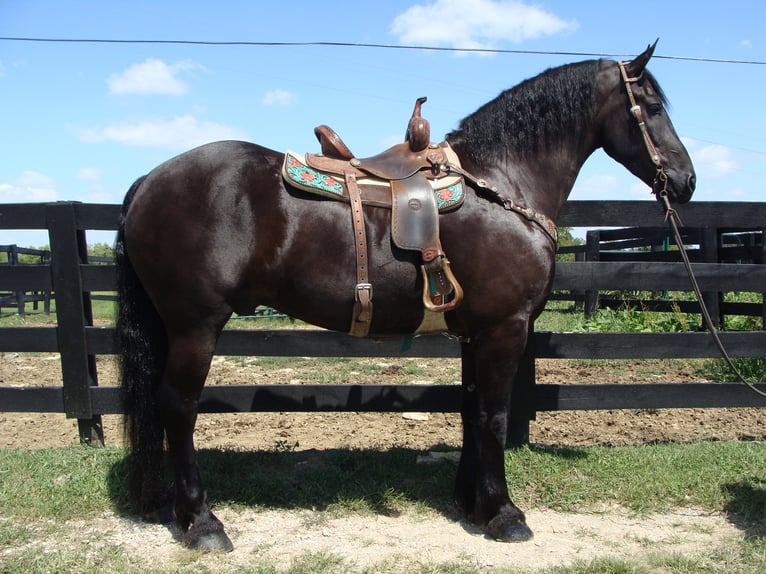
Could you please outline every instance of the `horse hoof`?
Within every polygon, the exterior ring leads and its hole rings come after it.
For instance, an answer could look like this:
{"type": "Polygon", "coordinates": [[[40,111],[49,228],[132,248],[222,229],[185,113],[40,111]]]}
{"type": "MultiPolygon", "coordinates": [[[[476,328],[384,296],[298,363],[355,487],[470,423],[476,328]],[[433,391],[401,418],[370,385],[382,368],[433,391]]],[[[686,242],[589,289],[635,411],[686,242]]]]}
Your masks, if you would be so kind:
{"type": "Polygon", "coordinates": [[[222,531],[209,533],[197,536],[190,536],[191,530],[184,538],[184,545],[191,549],[201,551],[206,553],[217,552],[231,552],[234,548],[233,544],[227,535],[222,531]]]}
{"type": "Polygon", "coordinates": [[[498,541],[505,542],[523,542],[533,539],[533,531],[522,521],[510,523],[504,523],[498,519],[497,523],[494,519],[487,525],[487,534],[498,541]]]}

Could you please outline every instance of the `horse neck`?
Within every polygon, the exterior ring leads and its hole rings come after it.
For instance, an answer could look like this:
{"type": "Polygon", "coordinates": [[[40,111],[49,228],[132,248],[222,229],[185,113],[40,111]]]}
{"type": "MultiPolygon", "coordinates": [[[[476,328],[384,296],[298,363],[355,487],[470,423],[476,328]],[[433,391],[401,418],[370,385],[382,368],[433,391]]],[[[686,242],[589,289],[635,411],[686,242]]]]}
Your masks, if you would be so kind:
{"type": "Polygon", "coordinates": [[[548,70],[506,91],[463,120],[456,131],[448,134],[447,139],[478,175],[495,185],[506,194],[555,219],[568,196],[584,162],[601,144],[600,108],[603,91],[600,74],[604,67],[603,60],[591,60],[548,70]]]}
{"type": "Polygon", "coordinates": [[[487,162],[477,157],[466,147],[466,143],[457,141],[451,144],[462,161],[466,170],[488,181],[498,188],[502,193],[547,216],[554,220],[558,219],[561,208],[566,201],[582,166],[595,149],[595,133],[579,133],[575,134],[561,134],[555,147],[528,152],[509,152],[502,161],[487,162]]]}

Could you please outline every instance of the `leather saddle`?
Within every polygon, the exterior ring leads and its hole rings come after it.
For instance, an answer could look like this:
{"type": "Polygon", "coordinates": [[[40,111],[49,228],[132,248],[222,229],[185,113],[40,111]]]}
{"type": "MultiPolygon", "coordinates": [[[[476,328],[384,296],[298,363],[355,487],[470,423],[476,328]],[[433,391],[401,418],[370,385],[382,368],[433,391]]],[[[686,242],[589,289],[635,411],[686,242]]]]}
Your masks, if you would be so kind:
{"type": "Polygon", "coordinates": [[[372,316],[372,292],[367,265],[367,244],[362,205],[374,205],[391,209],[391,232],[394,243],[402,249],[420,251],[422,260],[421,271],[424,280],[423,301],[426,310],[442,313],[456,308],[462,300],[463,292],[452,271],[439,239],[439,212],[455,208],[462,203],[464,188],[462,177],[450,172],[448,165],[458,165],[458,159],[447,143],[435,144],[430,141],[430,125],[421,115],[421,107],[427,98],[418,98],[405,134],[405,141],[369,158],[357,159],[335,131],[324,124],[314,129],[320,144],[321,153],[298,154],[288,150],[283,166],[283,176],[288,183],[309,192],[351,203],[356,252],[357,280],[350,335],[367,336],[372,316]]]}

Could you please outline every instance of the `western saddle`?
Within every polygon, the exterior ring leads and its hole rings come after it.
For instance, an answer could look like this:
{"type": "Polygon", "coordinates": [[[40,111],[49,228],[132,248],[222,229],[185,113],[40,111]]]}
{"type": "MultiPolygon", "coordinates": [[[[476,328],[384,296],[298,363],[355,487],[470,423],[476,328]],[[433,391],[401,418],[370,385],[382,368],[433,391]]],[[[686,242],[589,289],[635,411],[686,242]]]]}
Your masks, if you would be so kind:
{"type": "Polygon", "coordinates": [[[368,248],[362,207],[366,204],[391,208],[391,232],[394,243],[402,249],[420,251],[422,260],[421,271],[423,278],[423,304],[428,311],[443,312],[456,308],[462,300],[463,291],[453,274],[439,239],[439,211],[455,208],[463,201],[463,177],[452,172],[448,166],[457,166],[458,160],[447,143],[435,144],[430,141],[430,125],[421,115],[421,106],[427,99],[423,97],[417,100],[405,134],[405,141],[369,158],[357,159],[335,131],[323,124],[314,130],[320,144],[321,153],[298,154],[287,151],[282,173],[288,183],[305,190],[350,203],[356,255],[356,284],[354,288],[354,305],[350,333],[355,336],[367,336],[371,322],[373,290],[368,271],[368,248]]]}

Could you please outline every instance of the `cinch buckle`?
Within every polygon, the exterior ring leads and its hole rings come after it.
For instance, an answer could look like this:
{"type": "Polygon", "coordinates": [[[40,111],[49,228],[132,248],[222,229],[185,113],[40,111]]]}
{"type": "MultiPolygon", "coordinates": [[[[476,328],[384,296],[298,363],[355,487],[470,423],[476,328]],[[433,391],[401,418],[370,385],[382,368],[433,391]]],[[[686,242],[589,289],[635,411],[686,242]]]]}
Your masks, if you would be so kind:
{"type": "Polygon", "coordinates": [[[360,294],[362,292],[366,292],[367,296],[366,300],[368,301],[372,300],[372,283],[360,283],[355,286],[355,301],[361,301],[360,294]]]}

